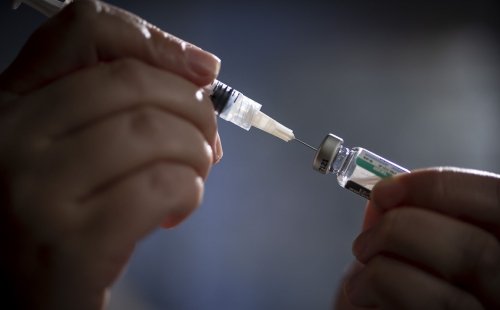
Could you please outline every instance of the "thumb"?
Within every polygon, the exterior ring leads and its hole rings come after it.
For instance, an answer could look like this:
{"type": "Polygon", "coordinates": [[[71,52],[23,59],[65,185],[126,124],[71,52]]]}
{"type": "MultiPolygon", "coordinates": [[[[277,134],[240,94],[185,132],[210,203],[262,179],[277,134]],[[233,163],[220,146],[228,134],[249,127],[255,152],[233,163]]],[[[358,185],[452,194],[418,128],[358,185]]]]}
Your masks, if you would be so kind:
{"type": "Polygon", "coordinates": [[[446,167],[424,169],[382,180],[373,188],[372,195],[374,203],[384,212],[397,207],[406,206],[412,206],[424,208],[480,225],[500,237],[500,175],[488,172],[469,169],[446,167]]]}
{"type": "Polygon", "coordinates": [[[92,66],[102,62],[111,61],[121,58],[135,58],[156,67],[181,76],[199,86],[205,86],[214,80],[220,68],[220,61],[216,56],[160,30],[137,16],[116,7],[98,1],[80,0],[69,5],[39,28],[28,41],[17,58],[0,77],[0,89],[16,93],[24,93],[40,87],[62,76],[84,67],[92,66]]]}

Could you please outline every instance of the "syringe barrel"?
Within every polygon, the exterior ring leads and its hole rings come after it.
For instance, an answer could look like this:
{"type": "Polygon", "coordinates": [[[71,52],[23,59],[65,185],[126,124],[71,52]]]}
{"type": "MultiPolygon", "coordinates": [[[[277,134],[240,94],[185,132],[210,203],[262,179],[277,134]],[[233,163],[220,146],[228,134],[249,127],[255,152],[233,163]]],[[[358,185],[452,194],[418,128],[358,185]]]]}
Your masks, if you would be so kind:
{"type": "Polygon", "coordinates": [[[232,93],[240,93],[234,89],[226,84],[221,82],[217,80],[213,80],[215,81],[209,86],[210,92],[210,97],[212,101],[215,110],[217,114],[220,114],[225,108],[229,101],[231,96],[235,94],[232,93]]]}
{"type": "Polygon", "coordinates": [[[217,80],[215,80],[210,87],[211,92],[210,96],[216,112],[222,119],[233,123],[246,130],[249,130],[252,126],[252,121],[260,109],[262,105],[245,96],[240,92],[217,80]]]}

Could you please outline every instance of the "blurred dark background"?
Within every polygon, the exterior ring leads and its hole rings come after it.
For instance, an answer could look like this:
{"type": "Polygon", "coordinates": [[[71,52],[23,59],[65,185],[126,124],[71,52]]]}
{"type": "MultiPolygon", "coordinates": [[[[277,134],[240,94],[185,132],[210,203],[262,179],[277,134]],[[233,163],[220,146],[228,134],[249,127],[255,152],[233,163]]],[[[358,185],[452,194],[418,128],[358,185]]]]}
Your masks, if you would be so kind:
{"type": "MultiPolygon", "coordinates": [[[[410,169],[442,165],[472,168],[500,172],[500,41],[496,1],[297,1],[284,2],[229,1],[225,2],[181,1],[117,1],[111,2],[141,16],[165,30],[216,54],[223,60],[220,79],[263,104],[263,111],[291,127],[299,138],[317,146],[328,132],[344,137],[347,146],[363,146],[410,169]]],[[[219,124],[225,153],[222,162],[214,168],[207,182],[204,202],[191,218],[177,228],[167,231],[159,230],[140,244],[127,271],[114,289],[110,309],[249,309],[329,309],[343,273],[351,260],[351,244],[360,227],[365,201],[338,186],[334,177],[320,175],[311,169],[314,152],[294,142],[287,143],[253,129],[249,133],[221,120],[219,124]]],[[[45,18],[24,5],[17,11],[10,11],[8,1],[2,1],[0,13],[1,37],[0,69],[4,69],[13,59],[30,34],[45,18]]]]}

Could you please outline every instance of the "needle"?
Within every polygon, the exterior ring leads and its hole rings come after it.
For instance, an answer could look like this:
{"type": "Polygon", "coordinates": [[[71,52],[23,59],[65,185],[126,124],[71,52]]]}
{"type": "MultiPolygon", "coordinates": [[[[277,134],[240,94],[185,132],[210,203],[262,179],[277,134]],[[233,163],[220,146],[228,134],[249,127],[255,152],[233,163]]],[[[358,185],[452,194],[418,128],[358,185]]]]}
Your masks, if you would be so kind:
{"type": "Polygon", "coordinates": [[[308,144],[303,141],[299,140],[301,139],[295,138],[294,139],[294,140],[299,142],[304,145],[315,151],[317,151],[317,149],[308,144]]]}

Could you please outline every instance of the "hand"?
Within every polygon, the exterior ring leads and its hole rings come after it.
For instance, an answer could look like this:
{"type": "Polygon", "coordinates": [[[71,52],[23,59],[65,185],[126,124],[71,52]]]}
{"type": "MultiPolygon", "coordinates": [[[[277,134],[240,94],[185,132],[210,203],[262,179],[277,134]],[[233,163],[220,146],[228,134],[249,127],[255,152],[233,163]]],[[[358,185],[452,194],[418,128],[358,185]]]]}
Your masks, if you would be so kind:
{"type": "Polygon", "coordinates": [[[216,77],[220,64],[216,57],[166,33],[127,12],[97,1],[76,1],[37,30],[14,62],[0,77],[0,174],[1,203],[0,210],[2,279],[11,291],[6,293],[16,304],[11,308],[64,309],[98,309],[103,307],[107,290],[122,270],[137,241],[158,226],[172,227],[184,219],[201,201],[204,181],[211,167],[222,155],[212,104],[201,89],[216,77]]]}
{"type": "Polygon", "coordinates": [[[372,202],[368,206],[365,230],[354,242],[354,254],[361,264],[346,283],[345,292],[352,305],[360,307],[374,307],[381,309],[500,309],[500,211],[500,176],[483,172],[459,169],[432,169],[419,171],[385,180],[376,185],[372,193],[372,202]]]}

